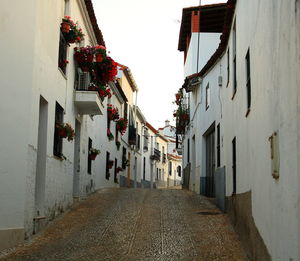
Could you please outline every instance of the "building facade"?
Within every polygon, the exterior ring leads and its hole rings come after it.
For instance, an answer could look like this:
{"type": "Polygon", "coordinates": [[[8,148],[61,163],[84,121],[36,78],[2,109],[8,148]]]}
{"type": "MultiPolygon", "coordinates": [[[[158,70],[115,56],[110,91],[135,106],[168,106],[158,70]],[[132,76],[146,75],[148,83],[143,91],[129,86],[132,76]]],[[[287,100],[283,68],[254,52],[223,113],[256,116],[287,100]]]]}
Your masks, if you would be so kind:
{"type": "Polygon", "coordinates": [[[299,134],[298,130],[299,120],[297,114],[299,107],[299,50],[299,5],[299,1],[246,1],[229,1],[224,5],[215,5],[183,9],[183,19],[189,19],[190,23],[181,24],[179,50],[185,52],[188,58],[190,52],[197,52],[194,46],[199,46],[199,56],[205,58],[207,50],[197,38],[190,37],[193,20],[193,16],[200,12],[200,28],[196,34],[202,34],[209,30],[221,33],[220,40],[216,41],[217,46],[216,51],[212,52],[204,65],[193,71],[188,68],[197,68],[200,59],[185,60],[185,68],[188,73],[183,87],[181,101],[189,108],[189,121],[184,122],[184,130],[179,129],[178,133],[183,139],[183,167],[189,189],[209,197],[215,197],[220,208],[228,212],[235,228],[239,234],[250,260],[300,260],[299,215],[300,207],[298,203],[300,195],[297,185],[299,181],[299,134]],[[219,18],[212,21],[210,14],[219,18]]]}

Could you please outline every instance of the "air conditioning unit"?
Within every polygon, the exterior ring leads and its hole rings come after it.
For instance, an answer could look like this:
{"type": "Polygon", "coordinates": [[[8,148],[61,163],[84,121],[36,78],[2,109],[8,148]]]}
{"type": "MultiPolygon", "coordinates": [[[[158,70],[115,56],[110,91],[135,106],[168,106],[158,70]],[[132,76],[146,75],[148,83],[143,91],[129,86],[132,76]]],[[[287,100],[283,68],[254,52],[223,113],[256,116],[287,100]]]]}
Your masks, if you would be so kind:
{"type": "Polygon", "coordinates": [[[78,89],[81,90],[88,90],[88,87],[90,83],[90,73],[88,72],[79,72],[78,75],[78,89]]]}

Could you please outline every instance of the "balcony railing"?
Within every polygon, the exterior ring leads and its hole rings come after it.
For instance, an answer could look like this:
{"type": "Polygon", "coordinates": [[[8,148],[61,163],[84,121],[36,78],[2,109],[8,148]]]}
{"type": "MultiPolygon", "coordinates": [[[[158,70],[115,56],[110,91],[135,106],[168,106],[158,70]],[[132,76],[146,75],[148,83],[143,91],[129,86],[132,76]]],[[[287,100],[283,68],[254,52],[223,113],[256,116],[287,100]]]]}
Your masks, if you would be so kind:
{"type": "Polygon", "coordinates": [[[161,156],[161,152],[157,149],[154,148],[152,154],[150,158],[153,160],[161,161],[160,160],[161,156]]]}
{"type": "Polygon", "coordinates": [[[74,101],[79,113],[81,114],[98,115],[102,115],[103,113],[103,106],[100,98],[97,91],[94,91],[88,90],[88,88],[90,81],[90,76],[89,72],[78,72],[78,78],[76,86],[75,84],[76,90],[75,97],[74,101]]]}

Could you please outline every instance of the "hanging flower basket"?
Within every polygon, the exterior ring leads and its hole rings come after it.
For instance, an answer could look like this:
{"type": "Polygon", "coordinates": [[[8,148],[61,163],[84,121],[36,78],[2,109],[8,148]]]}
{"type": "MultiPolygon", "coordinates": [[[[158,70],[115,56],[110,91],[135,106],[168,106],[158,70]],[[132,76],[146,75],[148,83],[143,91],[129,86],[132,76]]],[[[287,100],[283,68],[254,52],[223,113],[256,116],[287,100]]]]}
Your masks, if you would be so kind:
{"type": "Polygon", "coordinates": [[[62,22],[61,25],[61,31],[64,33],[69,33],[71,26],[68,22],[62,22]]]}
{"type": "Polygon", "coordinates": [[[96,62],[102,62],[103,61],[103,57],[102,54],[96,54],[95,57],[96,58],[96,62]]]}
{"type": "Polygon", "coordinates": [[[124,118],[121,118],[116,121],[116,126],[117,130],[122,134],[120,135],[124,135],[126,131],[128,123],[128,120],[124,118]]]}
{"type": "Polygon", "coordinates": [[[116,169],[116,173],[120,173],[118,172],[122,171],[124,170],[120,167],[117,167],[116,169]]]}
{"type": "Polygon", "coordinates": [[[107,104],[107,111],[109,120],[113,120],[115,121],[119,119],[119,115],[118,108],[115,107],[111,104],[107,104]]]}
{"type": "Polygon", "coordinates": [[[108,167],[107,165],[108,169],[111,169],[113,167],[114,161],[113,160],[109,160],[108,163],[108,167]]]}
{"type": "Polygon", "coordinates": [[[67,138],[68,141],[72,141],[74,139],[75,135],[75,134],[74,130],[70,124],[66,123],[67,124],[61,123],[56,123],[55,127],[57,128],[58,134],[61,138],[67,138]]]}
{"type": "Polygon", "coordinates": [[[89,157],[91,160],[95,160],[96,157],[99,153],[100,155],[100,150],[94,148],[90,148],[89,153],[89,157]]]}
{"type": "Polygon", "coordinates": [[[114,137],[110,130],[111,129],[107,129],[107,136],[110,141],[114,139],[114,137]]]}

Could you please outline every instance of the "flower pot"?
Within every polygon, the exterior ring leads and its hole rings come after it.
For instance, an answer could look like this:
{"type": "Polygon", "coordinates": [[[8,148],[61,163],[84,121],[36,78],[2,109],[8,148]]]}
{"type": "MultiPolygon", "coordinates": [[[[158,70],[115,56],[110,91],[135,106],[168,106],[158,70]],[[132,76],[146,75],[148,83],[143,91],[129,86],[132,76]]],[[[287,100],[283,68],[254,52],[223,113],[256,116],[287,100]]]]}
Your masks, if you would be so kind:
{"type": "Polygon", "coordinates": [[[88,87],[88,90],[91,91],[97,91],[97,88],[95,87],[88,87]]]}
{"type": "Polygon", "coordinates": [[[61,31],[64,33],[69,33],[70,29],[70,24],[66,22],[62,22],[64,23],[61,23],[61,31]]]}
{"type": "Polygon", "coordinates": [[[98,154],[90,154],[89,157],[91,160],[95,160],[95,159],[97,155],[98,154]]]}
{"type": "Polygon", "coordinates": [[[64,129],[59,129],[58,131],[58,135],[63,138],[66,138],[67,136],[66,130],[64,129]]]}
{"type": "Polygon", "coordinates": [[[97,54],[95,55],[96,61],[97,62],[102,62],[103,60],[103,56],[101,54],[97,54]]]}

